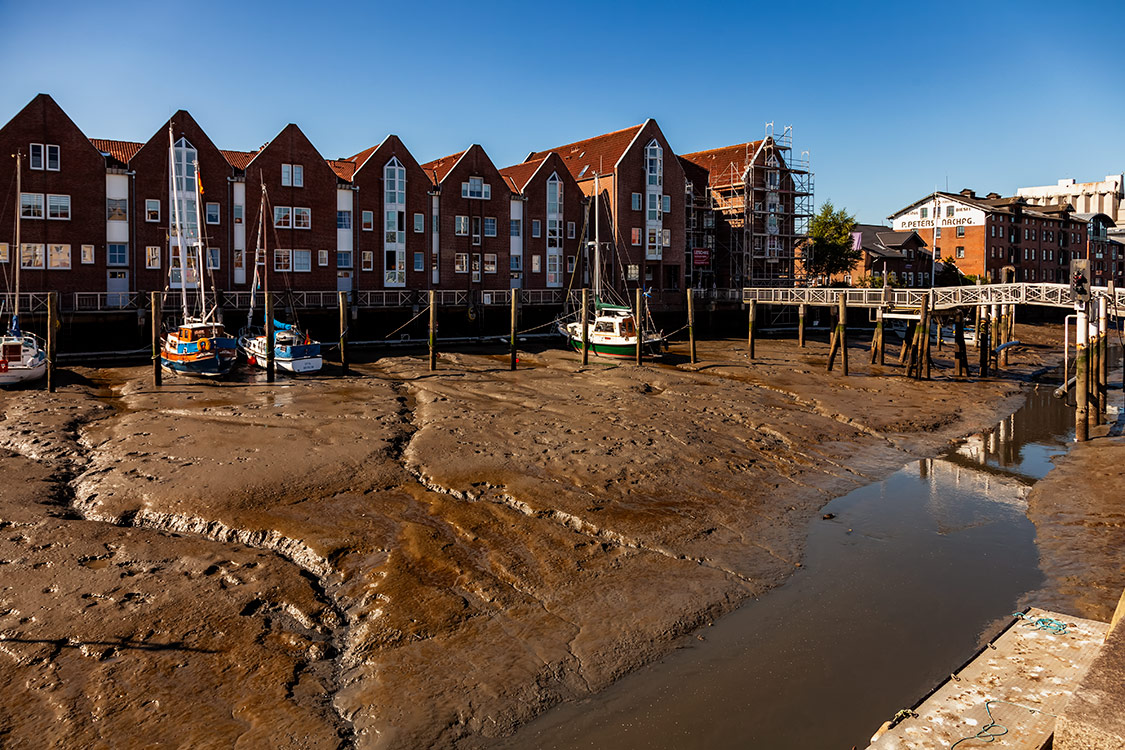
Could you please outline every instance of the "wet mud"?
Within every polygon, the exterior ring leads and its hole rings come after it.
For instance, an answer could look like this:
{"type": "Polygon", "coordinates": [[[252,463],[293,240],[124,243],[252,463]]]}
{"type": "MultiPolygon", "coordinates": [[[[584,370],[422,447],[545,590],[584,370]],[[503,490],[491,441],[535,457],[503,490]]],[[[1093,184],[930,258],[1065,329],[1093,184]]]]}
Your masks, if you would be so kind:
{"type": "Polygon", "coordinates": [[[266,382],[259,375],[216,385],[172,378],[154,390],[146,368],[75,370],[54,396],[34,389],[0,393],[0,467],[0,687],[0,745],[111,746],[177,742],[206,747],[487,748],[554,704],[590,695],[668,652],[679,638],[783,582],[801,563],[808,521],[827,501],[892,473],[912,458],[933,455],[962,435],[986,428],[1017,404],[1020,384],[1055,358],[1054,331],[1028,327],[1019,336],[1028,343],[1001,379],[956,383],[939,367],[932,382],[910,382],[853,350],[851,377],[824,373],[827,345],[764,340],[751,363],[743,341],[703,342],[697,366],[677,356],[658,366],[580,361],[562,350],[521,352],[518,372],[488,354],[444,354],[435,374],[421,355],[384,357],[353,366],[353,375],[266,382]]]}

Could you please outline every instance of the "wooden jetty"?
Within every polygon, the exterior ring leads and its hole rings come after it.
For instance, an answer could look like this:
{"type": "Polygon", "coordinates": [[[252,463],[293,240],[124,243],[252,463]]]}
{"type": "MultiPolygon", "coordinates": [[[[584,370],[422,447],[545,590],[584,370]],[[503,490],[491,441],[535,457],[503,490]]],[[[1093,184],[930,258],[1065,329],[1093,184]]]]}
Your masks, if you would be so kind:
{"type": "Polygon", "coordinates": [[[984,647],[973,659],[930,694],[900,721],[874,738],[868,750],[917,750],[956,747],[960,750],[988,747],[1041,750],[1052,740],[1056,721],[1101,649],[1110,626],[1105,623],[1075,618],[1033,607],[984,647]],[[1066,625],[1062,633],[1036,626],[1040,617],[1066,625]]]}

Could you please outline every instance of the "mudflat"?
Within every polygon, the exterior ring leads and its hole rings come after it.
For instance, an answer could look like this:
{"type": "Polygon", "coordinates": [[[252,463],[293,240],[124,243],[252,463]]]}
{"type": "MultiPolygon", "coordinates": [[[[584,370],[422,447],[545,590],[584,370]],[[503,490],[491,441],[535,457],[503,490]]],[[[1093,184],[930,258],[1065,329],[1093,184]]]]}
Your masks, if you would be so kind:
{"type": "Polygon", "coordinates": [[[1055,330],[1021,325],[1018,337],[1027,343],[1000,378],[954,382],[947,348],[930,383],[905,380],[897,366],[869,366],[864,349],[852,349],[850,377],[824,373],[825,343],[761,340],[752,362],[742,341],[702,342],[699,364],[590,363],[560,349],[521,353],[519,371],[509,372],[506,357],[445,353],[435,374],[422,356],[396,355],[353,365],[353,375],[265,381],[259,374],[216,384],[171,378],[155,390],[146,368],[75,369],[53,395],[29,388],[0,394],[0,695],[0,744],[7,746],[359,747],[363,748],[484,747],[561,701],[585,696],[672,649],[678,638],[782,582],[799,566],[808,519],[828,500],[884,476],[963,435],[986,428],[1016,405],[1021,381],[1058,357],[1055,330]]]}

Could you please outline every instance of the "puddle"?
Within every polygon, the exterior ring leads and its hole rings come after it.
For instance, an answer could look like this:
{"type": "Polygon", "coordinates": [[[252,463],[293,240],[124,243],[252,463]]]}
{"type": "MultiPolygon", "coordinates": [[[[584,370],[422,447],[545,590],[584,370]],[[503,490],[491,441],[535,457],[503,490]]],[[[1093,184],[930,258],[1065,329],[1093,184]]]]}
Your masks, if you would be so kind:
{"type": "Polygon", "coordinates": [[[811,521],[803,568],[784,585],[722,619],[662,661],[626,677],[596,697],[559,707],[522,729],[504,748],[656,748],[864,748],[879,725],[900,709],[909,706],[962,663],[1014,611],[1021,596],[1042,584],[1033,524],[1025,517],[1029,487],[1051,469],[1050,458],[1063,452],[1073,436],[1073,409],[1051,395],[1053,387],[1039,386],[1021,409],[988,432],[969,438],[941,457],[913,462],[889,477],[831,501],[821,512],[835,517],[811,521]]]}

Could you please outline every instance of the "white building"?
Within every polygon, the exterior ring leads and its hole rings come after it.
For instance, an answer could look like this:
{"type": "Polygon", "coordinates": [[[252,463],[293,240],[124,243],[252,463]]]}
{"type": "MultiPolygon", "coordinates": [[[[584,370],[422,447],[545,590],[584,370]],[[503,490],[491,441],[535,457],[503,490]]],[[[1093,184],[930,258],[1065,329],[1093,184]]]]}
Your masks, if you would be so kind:
{"type": "Polygon", "coordinates": [[[1040,205],[1052,204],[1064,201],[1069,202],[1077,213],[1103,213],[1110,216],[1119,227],[1125,220],[1125,174],[1106,175],[1104,181],[1079,183],[1072,178],[1059,180],[1055,186],[1023,187],[1018,189],[1017,196],[1026,198],[1029,203],[1040,205]]]}

